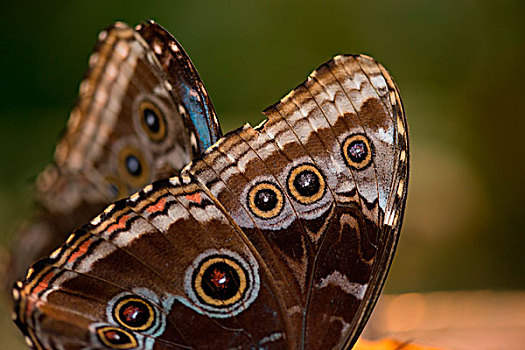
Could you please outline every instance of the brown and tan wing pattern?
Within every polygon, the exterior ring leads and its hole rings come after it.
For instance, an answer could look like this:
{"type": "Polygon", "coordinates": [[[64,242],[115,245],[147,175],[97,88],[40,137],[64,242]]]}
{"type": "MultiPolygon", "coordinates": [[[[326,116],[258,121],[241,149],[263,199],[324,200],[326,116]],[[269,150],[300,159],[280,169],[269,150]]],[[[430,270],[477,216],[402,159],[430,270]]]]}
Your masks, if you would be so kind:
{"type": "Polygon", "coordinates": [[[263,257],[283,292],[285,308],[295,331],[287,336],[297,347],[316,348],[338,348],[353,344],[365,322],[383,284],[397,241],[406,195],[408,142],[405,119],[397,89],[388,73],[373,59],[363,56],[338,56],[315,71],[309,79],[276,104],[265,110],[268,119],[255,129],[248,126],[227,135],[188,170],[225,208],[263,257]]]}
{"type": "Polygon", "coordinates": [[[79,99],[71,114],[66,131],[55,151],[55,164],[51,165],[39,176],[36,187],[39,210],[32,222],[20,232],[13,246],[13,261],[10,269],[16,278],[20,278],[28,265],[38,257],[47,254],[65,239],[67,234],[94,216],[110,203],[120,198],[126,197],[149,183],[176,174],[197,155],[203,151],[222,134],[208,95],[193,65],[182,48],[171,35],[158,25],[150,21],[133,29],[122,23],[117,23],[100,33],[98,43],[89,60],[89,69],[80,87],[79,99]]]}
{"type": "Polygon", "coordinates": [[[198,186],[190,181],[181,187],[178,177],[149,186],[129,199],[118,202],[108,208],[90,223],[71,235],[66,243],[48,258],[40,261],[32,267],[24,284],[20,283],[15,289],[17,323],[24,330],[28,344],[37,349],[62,348],[133,348],[148,349],[203,348],[215,343],[217,348],[256,347],[269,343],[286,347],[287,319],[282,313],[281,297],[273,279],[260,256],[227,214],[198,186]],[[264,324],[252,321],[252,311],[264,324]]]}
{"type": "Polygon", "coordinates": [[[408,143],[406,122],[398,91],[388,72],[374,60],[365,56],[337,56],[314,71],[307,80],[279,102],[264,111],[268,119],[255,128],[247,125],[226,135],[184,169],[178,177],[151,185],[129,199],[117,203],[72,236],[64,246],[32,268],[26,280],[14,289],[16,321],[33,347],[94,348],[257,348],[320,349],[349,347],[355,342],[381,290],[395,250],[405,205],[408,174],[408,143]],[[75,309],[84,299],[93,304],[89,308],[75,309]],[[90,280],[96,287],[93,291],[86,287],[90,280]]]}

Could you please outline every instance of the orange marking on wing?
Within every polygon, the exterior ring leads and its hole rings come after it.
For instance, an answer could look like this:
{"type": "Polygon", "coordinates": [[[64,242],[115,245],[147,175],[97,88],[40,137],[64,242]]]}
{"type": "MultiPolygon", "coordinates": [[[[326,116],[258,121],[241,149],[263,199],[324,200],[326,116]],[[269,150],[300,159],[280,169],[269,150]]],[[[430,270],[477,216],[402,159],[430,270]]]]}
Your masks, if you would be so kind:
{"type": "Polygon", "coordinates": [[[53,271],[49,271],[27,296],[27,301],[25,309],[25,315],[26,319],[30,318],[36,305],[40,301],[36,297],[38,293],[47,289],[48,289],[50,280],[57,274],[53,271]]]}
{"type": "Polygon", "coordinates": [[[55,276],[55,272],[51,271],[50,272],[46,274],[43,278],[33,290],[31,293],[32,294],[37,294],[43,290],[47,289],[48,287],[49,282],[51,279],[51,278],[55,276]]]}
{"type": "Polygon", "coordinates": [[[130,217],[130,215],[123,215],[118,221],[118,222],[113,224],[109,226],[106,230],[109,233],[111,233],[118,229],[122,229],[126,227],[126,224],[128,220],[130,217]]]}
{"type": "Polygon", "coordinates": [[[150,213],[158,212],[159,211],[163,211],[165,207],[166,202],[166,198],[164,197],[159,200],[157,204],[147,207],[146,210],[150,213]]]}
{"type": "Polygon", "coordinates": [[[79,246],[77,251],[76,251],[72,254],[68,260],[68,263],[72,263],[78,259],[78,258],[83,256],[87,251],[89,247],[93,242],[92,243],[91,239],[88,239],[79,246]]]}
{"type": "Polygon", "coordinates": [[[194,192],[196,193],[186,195],[186,199],[190,201],[197,202],[195,203],[200,204],[202,201],[201,193],[199,192],[194,192]]]}

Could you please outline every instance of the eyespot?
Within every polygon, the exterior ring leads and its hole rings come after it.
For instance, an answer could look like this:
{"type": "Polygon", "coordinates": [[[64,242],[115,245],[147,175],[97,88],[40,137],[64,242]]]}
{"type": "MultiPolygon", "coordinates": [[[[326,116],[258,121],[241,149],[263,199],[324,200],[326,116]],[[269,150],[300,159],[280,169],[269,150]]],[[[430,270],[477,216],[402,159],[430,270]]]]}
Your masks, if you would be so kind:
{"type": "Polygon", "coordinates": [[[122,177],[122,178],[126,179],[128,183],[135,187],[140,187],[146,184],[149,174],[147,163],[144,157],[141,152],[133,147],[128,147],[123,148],[119,153],[118,159],[119,165],[119,171],[122,177]]]}
{"type": "Polygon", "coordinates": [[[278,215],[282,210],[284,203],[284,197],[282,191],[275,185],[269,182],[262,182],[255,185],[248,193],[248,206],[251,212],[258,217],[264,219],[272,218],[278,215]]]}
{"type": "Polygon", "coordinates": [[[293,198],[302,204],[310,204],[315,202],[322,197],[326,189],[326,183],[324,178],[320,171],[314,166],[310,164],[304,164],[296,167],[291,170],[287,182],[288,189],[293,198]]]}
{"type": "Polygon", "coordinates": [[[131,349],[137,347],[138,343],[134,336],[130,333],[124,330],[117,327],[107,326],[102,326],[104,327],[97,328],[96,331],[97,336],[101,343],[110,348],[117,349],[131,349]]]}
{"type": "Polygon", "coordinates": [[[217,307],[227,307],[241,300],[247,288],[247,273],[239,263],[230,257],[226,256],[212,256],[202,261],[200,265],[195,271],[195,275],[193,281],[193,286],[199,299],[203,303],[217,307]]]}
{"type": "Polygon", "coordinates": [[[152,327],[156,318],[154,308],[150,303],[143,299],[135,296],[126,296],[116,302],[113,311],[114,318],[121,326],[134,331],[143,331],[152,327]]]}
{"type": "MultiPolygon", "coordinates": [[[[130,291],[123,292],[116,295],[108,302],[105,312],[108,323],[95,323],[90,325],[90,329],[97,329],[110,326],[132,335],[138,344],[137,348],[144,348],[144,342],[146,338],[153,339],[158,337],[164,333],[167,324],[166,317],[169,313],[175,300],[175,296],[166,294],[161,296],[149,289],[137,286],[130,291]]],[[[96,335],[96,332],[91,333],[96,335]]]]}
{"type": "Polygon", "coordinates": [[[142,101],[139,106],[139,110],[141,125],[143,129],[153,141],[161,141],[166,135],[166,124],[165,119],[159,108],[155,106],[152,102],[148,101],[142,101]]]}
{"type": "Polygon", "coordinates": [[[357,170],[363,169],[370,165],[372,160],[373,150],[371,146],[371,142],[369,140],[365,135],[361,134],[355,134],[349,136],[344,142],[342,147],[342,151],[343,157],[348,166],[357,170]]]}
{"type": "Polygon", "coordinates": [[[184,305],[201,314],[216,318],[228,318],[236,315],[247,309],[257,298],[260,287],[260,280],[258,270],[258,263],[252,255],[245,256],[227,249],[212,249],[199,254],[186,270],[185,276],[184,289],[188,299],[181,301],[184,305]]]}

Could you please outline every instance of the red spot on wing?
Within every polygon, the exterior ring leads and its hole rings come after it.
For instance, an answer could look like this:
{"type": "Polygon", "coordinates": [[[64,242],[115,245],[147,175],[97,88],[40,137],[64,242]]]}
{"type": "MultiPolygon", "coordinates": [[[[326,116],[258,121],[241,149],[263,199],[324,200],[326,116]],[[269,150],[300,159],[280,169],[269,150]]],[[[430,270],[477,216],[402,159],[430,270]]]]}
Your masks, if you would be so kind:
{"type": "Polygon", "coordinates": [[[162,211],[165,209],[166,199],[167,198],[163,197],[157,203],[146,208],[146,211],[150,213],[159,212],[157,211],[162,211]]]}
{"type": "Polygon", "coordinates": [[[123,311],[123,314],[127,322],[131,322],[135,321],[135,320],[141,312],[142,310],[137,306],[132,306],[132,305],[128,307],[123,311]]]}
{"type": "Polygon", "coordinates": [[[88,239],[81,244],[80,244],[75,252],[71,254],[71,255],[68,260],[68,263],[72,263],[76,261],[79,258],[85,255],[88,250],[89,246],[94,242],[90,239],[88,239]]]}
{"type": "Polygon", "coordinates": [[[109,331],[104,332],[104,334],[109,340],[116,341],[120,340],[120,336],[119,335],[116,331],[112,330],[107,330],[109,331]]]}
{"type": "Polygon", "coordinates": [[[189,194],[185,196],[187,200],[195,202],[198,204],[200,204],[202,201],[201,193],[200,192],[196,192],[192,194],[189,194]]]}
{"type": "Polygon", "coordinates": [[[126,224],[128,220],[130,217],[130,215],[124,215],[115,223],[109,226],[106,231],[109,233],[111,233],[118,229],[122,229],[126,227],[126,224]]]}
{"type": "Polygon", "coordinates": [[[219,289],[223,289],[227,287],[227,283],[229,282],[229,278],[228,278],[226,273],[218,270],[214,269],[211,280],[215,287],[219,289]]]}

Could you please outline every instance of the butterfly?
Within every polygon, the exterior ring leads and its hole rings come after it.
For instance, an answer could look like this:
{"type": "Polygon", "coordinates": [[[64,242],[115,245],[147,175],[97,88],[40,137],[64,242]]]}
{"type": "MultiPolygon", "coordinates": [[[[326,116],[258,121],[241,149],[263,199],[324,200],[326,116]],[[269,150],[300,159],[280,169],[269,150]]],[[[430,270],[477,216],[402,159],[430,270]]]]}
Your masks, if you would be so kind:
{"type": "MultiPolygon", "coordinates": [[[[15,304],[14,319],[33,349],[113,349],[268,348],[307,349],[349,348],[355,343],[377,300],[393,257],[401,226],[407,194],[409,157],[407,126],[399,91],[390,74],[372,58],[362,55],[340,55],[321,65],[303,82],[282,99],[264,111],[266,119],[255,128],[247,124],[223,136],[198,155],[176,175],[152,183],[129,197],[114,202],[88,223],[73,231],[64,244],[31,266],[24,281],[18,282],[12,291],[15,304]]],[[[129,48],[146,39],[154,55],[163,55],[175,40],[151,29],[149,37],[140,26],[136,31],[126,28],[130,33],[129,48]]],[[[209,113],[203,128],[196,122],[186,124],[214,134],[209,113]]],[[[101,35],[104,43],[121,30],[119,25],[101,35]]],[[[135,99],[117,99],[120,108],[133,108],[135,99]]],[[[103,72],[118,77],[128,71],[103,72]]],[[[118,55],[119,47],[113,46],[109,56],[118,55]]],[[[175,79],[178,73],[164,69],[175,79]]],[[[106,91],[104,85],[96,85],[97,90],[106,91]]],[[[148,85],[143,76],[137,83],[148,85]]],[[[97,133],[106,133],[100,124],[97,133]]],[[[83,116],[74,125],[87,120],[83,116]]]]}

